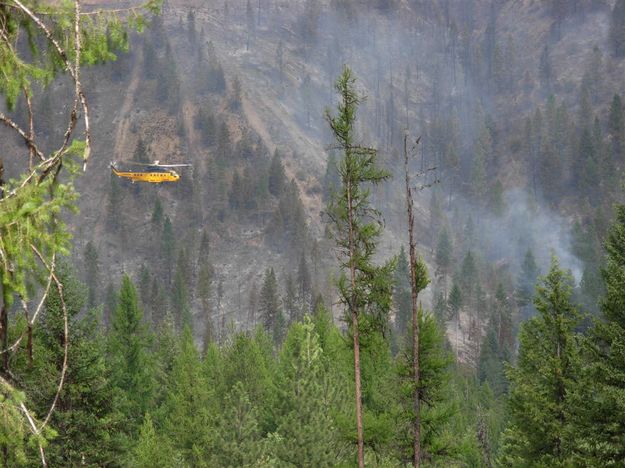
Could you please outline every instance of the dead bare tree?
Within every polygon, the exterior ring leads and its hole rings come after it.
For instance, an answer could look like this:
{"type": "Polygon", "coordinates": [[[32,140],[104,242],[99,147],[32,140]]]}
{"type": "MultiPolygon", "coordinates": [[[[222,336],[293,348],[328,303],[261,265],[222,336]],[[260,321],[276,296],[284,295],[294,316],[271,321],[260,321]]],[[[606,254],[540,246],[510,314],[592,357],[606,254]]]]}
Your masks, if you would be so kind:
{"type": "MultiPolygon", "coordinates": [[[[414,390],[413,397],[413,410],[414,414],[413,425],[413,467],[419,467],[421,459],[421,413],[420,404],[421,400],[420,387],[420,372],[419,359],[420,335],[419,322],[420,308],[417,304],[418,295],[429,283],[426,267],[416,250],[416,242],[414,230],[414,204],[409,167],[408,134],[404,138],[404,165],[406,198],[409,241],[409,266],[411,286],[411,298],[412,328],[411,332],[412,344],[412,366],[414,390]]],[[[434,181],[433,183],[421,185],[418,189],[422,190],[438,182],[434,181]]],[[[422,176],[436,168],[431,168],[417,175],[422,176]]],[[[420,136],[415,143],[415,148],[420,142],[420,136]]]]}

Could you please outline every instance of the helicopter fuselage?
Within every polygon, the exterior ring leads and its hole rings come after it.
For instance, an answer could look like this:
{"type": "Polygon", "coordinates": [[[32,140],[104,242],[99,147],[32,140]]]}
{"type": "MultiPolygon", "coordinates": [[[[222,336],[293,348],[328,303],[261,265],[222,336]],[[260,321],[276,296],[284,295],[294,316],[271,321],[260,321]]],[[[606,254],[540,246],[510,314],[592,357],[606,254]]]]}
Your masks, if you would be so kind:
{"type": "Polygon", "coordinates": [[[111,166],[113,173],[119,177],[128,178],[133,182],[139,181],[142,182],[156,183],[171,182],[176,182],[180,179],[180,175],[174,171],[156,167],[150,167],[145,171],[122,171],[118,170],[113,166],[111,166]]]}

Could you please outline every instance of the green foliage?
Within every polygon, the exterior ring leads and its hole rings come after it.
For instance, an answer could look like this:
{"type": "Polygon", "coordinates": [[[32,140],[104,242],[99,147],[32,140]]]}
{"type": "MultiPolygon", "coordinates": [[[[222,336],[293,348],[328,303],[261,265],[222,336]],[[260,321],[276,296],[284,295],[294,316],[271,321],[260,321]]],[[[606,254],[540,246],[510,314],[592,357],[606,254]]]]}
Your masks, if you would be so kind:
{"type": "MultiPolygon", "coordinates": [[[[422,460],[428,460],[435,465],[449,459],[454,450],[451,446],[455,445],[452,439],[444,436],[453,413],[453,407],[449,391],[450,366],[454,359],[444,345],[444,337],[433,316],[420,308],[418,313],[419,327],[419,384],[418,391],[420,403],[421,427],[421,440],[422,460]]],[[[404,347],[397,359],[397,377],[399,381],[401,409],[397,417],[394,438],[400,449],[400,459],[406,462],[413,459],[414,421],[414,402],[415,386],[412,363],[412,341],[408,335],[404,347]]]]}
{"type": "Polygon", "coordinates": [[[582,383],[575,401],[579,410],[578,428],[576,441],[582,458],[587,466],[606,466],[620,463],[625,457],[625,309],[625,279],[623,275],[625,268],[625,206],[619,204],[616,209],[616,219],[610,231],[605,245],[607,254],[605,267],[602,272],[606,290],[601,306],[602,320],[595,323],[585,344],[585,363],[582,383]]]}
{"type": "Polygon", "coordinates": [[[200,358],[199,354],[195,346],[190,328],[186,326],[182,334],[179,347],[172,363],[172,369],[168,376],[167,396],[163,406],[166,416],[164,426],[168,439],[174,443],[176,448],[188,463],[197,466],[201,460],[197,460],[197,453],[210,437],[210,414],[217,409],[212,403],[210,387],[204,383],[200,358]]]}
{"type": "Polygon", "coordinates": [[[288,249],[298,252],[304,249],[308,240],[308,230],[306,222],[305,211],[300,196],[299,189],[293,180],[282,191],[278,204],[266,229],[266,239],[273,248],[277,250],[282,250],[286,244],[288,249]]]}
{"type": "Polygon", "coordinates": [[[26,464],[27,458],[26,451],[29,444],[35,446],[37,442],[42,443],[45,447],[46,439],[52,438],[54,434],[49,431],[43,437],[37,437],[30,434],[30,430],[27,422],[22,413],[21,406],[25,402],[25,397],[24,393],[18,391],[3,379],[0,382],[0,416],[0,445],[11,448],[6,459],[7,463],[19,466],[26,464]]]}
{"type": "Polygon", "coordinates": [[[0,271],[5,301],[9,307],[13,300],[14,293],[26,298],[30,296],[27,286],[27,282],[35,282],[44,278],[47,271],[39,262],[35,249],[42,254],[47,262],[54,252],[61,255],[69,253],[71,235],[61,215],[67,212],[76,211],[75,203],[77,198],[71,179],[65,183],[61,183],[49,177],[38,183],[36,178],[29,180],[26,175],[19,180],[10,180],[3,187],[5,195],[0,202],[0,271]]]}
{"type": "Polygon", "coordinates": [[[277,397],[277,406],[274,414],[280,423],[269,439],[269,451],[275,459],[288,466],[295,466],[304,462],[313,466],[334,466],[346,460],[339,455],[346,452],[346,442],[341,436],[333,415],[347,403],[345,388],[340,386],[332,374],[325,372],[323,350],[313,322],[308,317],[304,323],[295,323],[290,329],[281,351],[276,381],[277,397]]]}
{"type": "Polygon", "coordinates": [[[258,420],[258,411],[252,403],[253,399],[248,395],[242,383],[238,381],[226,395],[222,404],[224,409],[219,415],[215,423],[215,433],[211,442],[211,450],[212,454],[208,466],[239,467],[247,467],[258,466],[258,461],[263,454],[264,447],[262,443],[261,432],[258,420]]]}
{"type": "Polygon", "coordinates": [[[278,286],[275,274],[272,267],[265,272],[265,276],[259,299],[259,310],[266,332],[272,336],[275,342],[280,342],[284,332],[282,328],[284,320],[282,316],[282,311],[280,298],[278,292],[278,286]]]}
{"type": "Polygon", "coordinates": [[[340,254],[340,264],[342,271],[338,284],[341,300],[346,307],[346,314],[370,313],[374,319],[371,323],[382,328],[386,327],[392,284],[390,275],[393,269],[392,263],[379,268],[371,262],[382,228],[382,221],[379,213],[370,206],[370,184],[377,184],[389,178],[389,173],[377,167],[375,150],[358,146],[354,140],[356,112],[361,99],[355,90],[355,78],[349,68],[345,67],[335,86],[341,99],[337,107],[338,114],[334,117],[327,111],[326,116],[343,156],[337,167],[341,185],[330,201],[327,212],[332,221],[334,238],[340,254]],[[353,276],[350,283],[347,276],[347,271],[353,276]]]}
{"type": "Polygon", "coordinates": [[[126,419],[125,432],[131,435],[135,434],[141,424],[142,420],[152,401],[154,393],[154,382],[153,378],[154,366],[149,350],[150,338],[143,320],[143,313],[139,306],[135,288],[130,278],[125,274],[122,282],[117,305],[111,320],[111,327],[108,340],[108,360],[111,371],[111,381],[116,390],[116,394],[119,399],[117,406],[126,419]]]}
{"type": "Polygon", "coordinates": [[[129,462],[130,465],[139,468],[151,468],[155,466],[166,468],[173,468],[181,466],[181,460],[177,458],[175,453],[172,453],[172,449],[167,438],[157,434],[153,421],[149,413],[145,417],[144,421],[140,429],[138,441],[132,452],[129,462]]]}
{"type": "Polygon", "coordinates": [[[516,367],[510,368],[508,374],[510,381],[510,421],[503,437],[501,463],[510,466],[570,466],[573,447],[570,435],[572,420],[569,398],[579,371],[579,352],[575,331],[581,320],[571,300],[573,280],[571,276],[560,269],[558,261],[554,256],[549,272],[537,287],[535,302],[538,315],[522,324],[519,336],[519,354],[516,367]]]}
{"type": "Polygon", "coordinates": [[[272,158],[269,173],[268,187],[269,191],[272,195],[276,197],[280,197],[286,185],[286,177],[282,163],[280,153],[276,149],[272,158]]]}
{"type": "MultiPolygon", "coordinates": [[[[51,466],[71,466],[86,462],[96,465],[109,463],[120,455],[114,436],[121,420],[111,400],[111,387],[109,381],[109,370],[104,358],[104,342],[98,327],[100,315],[98,310],[92,310],[83,316],[79,316],[87,295],[84,285],[78,282],[70,268],[64,262],[58,266],[56,275],[63,284],[63,297],[68,315],[69,339],[68,361],[72,364],[67,369],[63,387],[50,420],[50,426],[55,428],[57,435],[46,447],[46,459],[51,466]]],[[[31,363],[27,352],[21,353],[13,364],[13,371],[22,375],[21,384],[29,397],[27,403],[37,415],[45,415],[57,391],[58,379],[63,367],[64,355],[64,323],[61,297],[56,289],[52,289],[46,300],[39,326],[35,328],[32,340],[33,358],[31,363]]],[[[38,461],[39,454],[33,450],[30,455],[33,461],[38,461]]]]}
{"type": "Polygon", "coordinates": [[[411,305],[410,275],[408,261],[403,245],[398,256],[397,265],[394,274],[394,279],[393,302],[395,310],[395,330],[399,338],[405,335],[412,312],[411,305]]]}

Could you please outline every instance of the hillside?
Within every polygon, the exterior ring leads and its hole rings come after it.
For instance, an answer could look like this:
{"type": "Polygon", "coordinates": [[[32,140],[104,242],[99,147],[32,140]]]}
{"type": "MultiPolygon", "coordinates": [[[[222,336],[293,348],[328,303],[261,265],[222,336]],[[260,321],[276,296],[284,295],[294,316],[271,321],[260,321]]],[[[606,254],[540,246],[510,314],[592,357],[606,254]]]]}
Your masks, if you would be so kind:
{"type": "Polygon", "coordinates": [[[622,185],[625,168],[625,0],[219,0],[52,2],[6,0],[0,7],[0,207],[0,466],[352,466],[608,466],[625,464],[625,368],[625,209],[622,185]],[[132,181],[160,177],[172,182],[132,181]]]}
{"type": "MultiPolygon", "coordinates": [[[[574,198],[554,206],[542,197],[536,199],[528,173],[524,145],[525,119],[548,98],[539,79],[540,60],[544,44],[550,44],[551,90],[576,113],[581,79],[592,64],[592,48],[598,47],[605,64],[593,103],[604,119],[611,96],[618,90],[622,61],[611,60],[607,44],[609,5],[594,8],[583,15],[564,18],[556,41],[553,36],[554,21],[547,7],[535,2],[507,2],[491,11],[489,4],[474,3],[474,24],[465,24],[461,7],[453,7],[447,20],[439,8],[421,14],[410,5],[400,3],[390,12],[372,8],[349,19],[322,2],[293,2],[261,6],[260,20],[255,6],[253,27],[244,2],[213,6],[188,2],[169,2],[164,8],[161,31],[150,30],[135,39],[129,57],[122,56],[117,64],[93,71],[95,112],[105,118],[97,121],[97,156],[80,182],[81,214],[76,220],[76,252],[81,253],[89,240],[99,252],[103,275],[114,280],[123,270],[137,275],[142,263],[158,271],[163,258],[161,245],[150,221],[156,197],[162,202],[165,214],[171,217],[179,246],[193,253],[204,228],[209,232],[213,255],[211,259],[223,288],[219,316],[246,328],[246,308],[253,285],[259,286],[266,268],[274,266],[283,279],[296,272],[288,266],[291,253],[267,248],[265,231],[276,202],[269,199],[250,210],[222,217],[233,170],[217,176],[211,168],[218,149],[205,141],[199,112],[204,111],[227,124],[236,154],[245,140],[256,147],[253,159],[238,159],[227,166],[259,170],[277,149],[281,154],[286,176],[295,181],[305,210],[309,234],[323,244],[324,178],[328,146],[333,142],[322,112],[335,101],[331,83],[344,62],[353,66],[366,99],[361,112],[363,142],[379,148],[382,160],[390,167],[400,151],[403,128],[422,138],[420,167],[438,167],[431,177],[441,180],[435,191],[455,202],[443,205],[443,219],[432,219],[430,189],[419,193],[419,236],[423,252],[432,269],[436,268],[434,252],[439,229],[456,210],[475,213],[469,178],[475,145],[484,119],[493,137],[487,167],[491,195],[496,180],[508,214],[503,217],[483,214],[489,221],[477,238],[486,261],[504,265],[511,276],[517,276],[526,249],[510,238],[529,211],[539,209],[538,220],[525,235],[543,237],[520,242],[535,248],[539,263],[545,265],[553,248],[580,280],[582,265],[571,250],[572,221],[587,215],[574,198]],[[148,160],[194,163],[177,187],[131,187],[122,183],[117,217],[124,232],[110,231],[108,162],[132,160],[139,138],[146,144],[148,160]],[[145,43],[154,42],[157,57],[164,58],[168,46],[174,59],[179,101],[172,111],[159,96],[158,81],[146,77],[145,43]],[[502,84],[486,82],[485,37],[494,14],[498,60],[513,60],[499,65],[502,84]],[[224,70],[224,91],[206,93],[210,78],[203,77],[213,62],[224,70]],[[445,122],[450,122],[458,165],[448,170],[445,122]],[[242,90],[235,110],[232,106],[235,79],[242,90]],[[201,190],[201,208],[187,192],[201,190]],[[477,63],[466,69],[466,53],[477,63]],[[555,233],[544,238],[546,229],[555,233]]],[[[397,253],[398,241],[404,238],[403,193],[399,184],[384,185],[375,194],[388,224],[381,250],[385,256],[397,253]]],[[[330,267],[334,261],[331,254],[315,261],[330,267]]],[[[327,289],[325,275],[315,278],[318,289],[327,289]]],[[[194,309],[197,322],[206,320],[194,309]]]]}

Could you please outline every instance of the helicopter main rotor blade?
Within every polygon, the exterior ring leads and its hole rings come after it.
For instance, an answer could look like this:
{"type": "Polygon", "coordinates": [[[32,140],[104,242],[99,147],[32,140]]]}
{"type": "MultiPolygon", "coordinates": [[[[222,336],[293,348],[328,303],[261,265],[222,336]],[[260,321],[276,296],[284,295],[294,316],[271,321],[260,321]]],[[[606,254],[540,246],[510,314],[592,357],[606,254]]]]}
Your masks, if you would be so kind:
{"type": "Polygon", "coordinates": [[[132,165],[145,166],[155,166],[155,164],[151,163],[144,163],[128,161],[123,161],[122,164],[132,165]]]}
{"type": "Polygon", "coordinates": [[[163,164],[159,164],[158,167],[192,167],[192,164],[171,164],[167,165],[163,164]]]}

